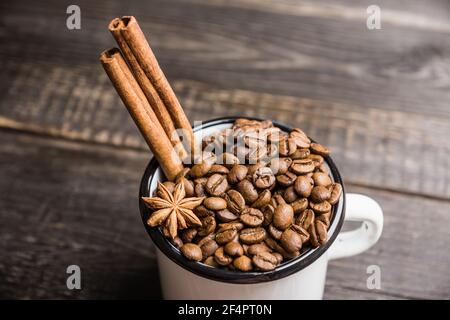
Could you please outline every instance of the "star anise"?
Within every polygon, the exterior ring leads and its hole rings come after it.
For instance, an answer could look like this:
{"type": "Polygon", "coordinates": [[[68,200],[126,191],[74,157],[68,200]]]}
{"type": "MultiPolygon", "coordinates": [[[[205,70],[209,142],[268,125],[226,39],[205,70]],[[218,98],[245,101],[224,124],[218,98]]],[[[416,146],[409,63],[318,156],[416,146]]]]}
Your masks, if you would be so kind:
{"type": "Polygon", "coordinates": [[[159,197],[141,197],[150,209],[156,210],[151,215],[147,221],[147,224],[152,227],[160,225],[166,227],[172,239],[174,239],[177,235],[177,230],[186,228],[189,226],[201,226],[202,224],[198,217],[194,214],[192,210],[201,204],[204,198],[205,197],[197,197],[185,198],[186,194],[185,191],[184,184],[180,183],[176,185],[172,194],[163,184],[158,182],[159,197]]]}

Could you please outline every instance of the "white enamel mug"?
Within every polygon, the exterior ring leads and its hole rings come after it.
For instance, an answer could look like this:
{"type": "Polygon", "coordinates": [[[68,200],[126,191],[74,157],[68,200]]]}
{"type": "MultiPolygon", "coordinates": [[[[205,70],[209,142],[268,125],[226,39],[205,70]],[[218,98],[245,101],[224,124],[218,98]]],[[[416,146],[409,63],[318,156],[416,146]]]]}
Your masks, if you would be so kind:
{"type": "MultiPolygon", "coordinates": [[[[239,300],[292,299],[322,299],[325,283],[328,261],[360,254],[368,249],[377,242],[381,235],[383,226],[383,215],[382,210],[376,201],[364,195],[350,193],[346,194],[344,189],[340,200],[333,208],[333,212],[328,233],[328,242],[323,246],[306,251],[296,258],[283,263],[274,270],[267,272],[242,272],[218,269],[196,262],[187,261],[176,248],[165,239],[158,228],[151,228],[147,226],[146,221],[150,213],[140,199],[140,208],[143,221],[147,231],[156,245],[157,260],[163,297],[167,299],[235,299],[239,300]],[[345,232],[340,232],[344,220],[361,222],[361,226],[356,230],[345,232]]],[[[141,182],[139,198],[153,194],[158,181],[164,181],[164,176],[154,158],[148,165],[141,182]]],[[[230,128],[236,118],[223,118],[206,122],[194,128],[196,137],[207,136],[226,128],[230,128]]],[[[343,184],[338,171],[331,158],[327,156],[325,160],[334,181],[343,184]]],[[[290,127],[273,122],[283,130],[289,131],[290,127]]]]}

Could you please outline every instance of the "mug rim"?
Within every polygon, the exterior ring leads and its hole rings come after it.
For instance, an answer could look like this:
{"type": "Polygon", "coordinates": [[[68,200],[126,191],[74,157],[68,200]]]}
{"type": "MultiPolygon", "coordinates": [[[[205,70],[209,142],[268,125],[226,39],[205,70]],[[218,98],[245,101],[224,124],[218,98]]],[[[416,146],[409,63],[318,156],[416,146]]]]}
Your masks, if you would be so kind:
{"type": "MultiPolygon", "coordinates": [[[[335,240],[341,229],[345,218],[345,206],[346,202],[345,187],[338,169],[331,157],[328,156],[323,158],[327,163],[334,181],[341,184],[342,188],[341,198],[337,204],[333,206],[332,213],[332,219],[328,230],[329,236],[327,243],[316,248],[310,248],[297,257],[287,261],[278,266],[274,270],[268,271],[258,271],[244,272],[214,268],[199,262],[190,261],[183,257],[180,251],[164,237],[160,228],[154,228],[149,226],[146,222],[151,213],[149,209],[141,198],[150,196],[150,189],[154,175],[159,166],[158,163],[154,157],[150,160],[145,170],[141,180],[138,199],[141,217],[145,228],[148,234],[158,249],[166,255],[171,260],[184,269],[204,278],[221,282],[240,284],[250,284],[259,283],[277,280],[283,278],[300,271],[312,264],[325,253],[335,240]]],[[[204,129],[220,125],[234,123],[235,119],[245,118],[251,120],[263,121],[255,117],[222,117],[203,122],[199,125],[193,128],[194,132],[204,129]]],[[[272,120],[273,125],[287,132],[294,127],[272,120]]]]}

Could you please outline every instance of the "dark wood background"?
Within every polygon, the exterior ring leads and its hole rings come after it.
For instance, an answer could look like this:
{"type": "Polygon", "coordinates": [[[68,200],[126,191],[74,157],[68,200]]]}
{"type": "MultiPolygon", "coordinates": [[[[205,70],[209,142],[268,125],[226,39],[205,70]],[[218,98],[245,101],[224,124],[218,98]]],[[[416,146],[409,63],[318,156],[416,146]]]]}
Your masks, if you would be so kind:
{"type": "Polygon", "coordinates": [[[40,1],[8,0],[0,3],[0,298],[160,298],[153,246],[142,225],[138,211],[137,193],[140,177],[151,156],[98,62],[99,52],[115,44],[107,29],[108,22],[116,16],[135,15],[140,23],[192,122],[227,115],[246,115],[274,119],[303,128],[309,135],[331,147],[349,191],[364,193],[378,200],[385,211],[385,228],[380,242],[364,254],[330,263],[325,292],[326,299],[450,299],[450,0],[377,0],[382,12],[382,30],[366,29],[367,8],[373,1],[360,0],[310,1],[279,0],[75,1],[81,8],[81,30],[67,30],[66,9],[73,1],[40,1]],[[80,265],[82,272],[82,291],[71,291],[66,288],[66,267],[72,264],[80,265]],[[380,265],[382,280],[380,291],[366,288],[368,265],[380,265]]]}

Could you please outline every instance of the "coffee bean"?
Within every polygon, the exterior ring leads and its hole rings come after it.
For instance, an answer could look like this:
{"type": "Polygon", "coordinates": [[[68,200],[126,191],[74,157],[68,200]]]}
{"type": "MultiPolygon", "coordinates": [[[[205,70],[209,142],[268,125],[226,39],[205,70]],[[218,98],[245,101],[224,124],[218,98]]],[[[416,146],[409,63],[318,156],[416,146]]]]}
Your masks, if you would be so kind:
{"type": "Polygon", "coordinates": [[[199,241],[194,241],[197,245],[201,247],[203,244],[211,240],[215,240],[215,235],[216,234],[212,233],[199,239],[197,238],[199,237],[195,238],[199,241]]]}
{"type": "Polygon", "coordinates": [[[193,228],[188,228],[183,230],[182,229],[180,236],[183,242],[186,243],[192,242],[195,237],[196,236],[198,232],[197,229],[193,228]]]}
{"type": "Polygon", "coordinates": [[[302,245],[302,240],[299,234],[291,229],[286,229],[282,234],[280,240],[280,242],[283,247],[283,248],[289,252],[295,252],[301,249],[302,245]]]}
{"type": "Polygon", "coordinates": [[[293,185],[297,177],[295,174],[289,171],[288,170],[285,174],[279,175],[276,178],[276,179],[280,186],[287,187],[293,185]]]}
{"type": "Polygon", "coordinates": [[[327,174],[320,172],[315,172],[312,177],[315,186],[323,186],[328,187],[332,182],[328,174],[327,174]]]}
{"type": "Polygon", "coordinates": [[[318,172],[324,173],[328,175],[329,174],[329,170],[327,168],[325,164],[320,164],[322,165],[316,166],[317,173],[318,172]]]}
{"type": "Polygon", "coordinates": [[[292,162],[292,159],[288,157],[284,157],[280,158],[281,157],[276,157],[272,159],[271,159],[268,165],[268,166],[275,175],[285,174],[288,170],[292,162]]]}
{"type": "Polygon", "coordinates": [[[219,246],[216,241],[212,240],[210,240],[205,242],[200,245],[199,246],[202,252],[202,258],[203,260],[210,256],[214,254],[215,252],[219,247],[219,246]]]}
{"type": "Polygon", "coordinates": [[[267,166],[265,162],[257,162],[259,163],[252,164],[247,167],[248,169],[247,175],[249,176],[253,176],[254,174],[259,168],[267,166]]]}
{"type": "Polygon", "coordinates": [[[281,236],[283,232],[283,231],[278,229],[272,224],[270,225],[269,225],[267,229],[269,234],[275,239],[278,240],[280,240],[281,236]]]}
{"type": "Polygon", "coordinates": [[[310,153],[309,149],[298,148],[291,156],[290,154],[290,158],[295,160],[298,159],[307,159],[310,154],[310,153]]]}
{"type": "Polygon", "coordinates": [[[219,160],[221,160],[223,165],[229,168],[231,168],[235,165],[239,164],[240,163],[239,159],[235,155],[231,153],[226,152],[224,153],[223,153],[219,160]]]}
{"type": "Polygon", "coordinates": [[[311,194],[311,200],[314,202],[318,203],[329,199],[331,195],[331,191],[327,188],[324,186],[316,186],[312,189],[311,194]]]}
{"type": "Polygon", "coordinates": [[[263,241],[262,243],[254,244],[249,247],[248,246],[247,254],[251,255],[255,255],[260,253],[263,252],[271,252],[271,250],[263,241]]]}
{"type": "Polygon", "coordinates": [[[294,188],[298,195],[305,198],[309,197],[313,188],[314,184],[314,182],[312,178],[305,176],[298,176],[295,181],[294,188]]]}
{"type": "Polygon", "coordinates": [[[287,138],[286,137],[286,134],[282,132],[279,128],[275,127],[270,127],[272,128],[265,129],[265,133],[267,137],[267,141],[271,143],[277,143],[283,139],[287,138]]]}
{"type": "Polygon", "coordinates": [[[284,156],[288,156],[292,154],[296,151],[297,147],[297,145],[295,139],[289,138],[282,140],[279,143],[279,151],[280,155],[284,156]]]}
{"type": "Polygon", "coordinates": [[[237,215],[239,215],[241,212],[245,207],[245,200],[241,194],[238,191],[231,189],[224,196],[227,203],[227,208],[233,213],[237,215]]]}
{"type": "Polygon", "coordinates": [[[195,244],[191,243],[187,243],[183,245],[180,250],[181,252],[187,259],[195,261],[201,261],[202,259],[202,252],[199,246],[195,244]]]}
{"type": "Polygon", "coordinates": [[[289,137],[295,141],[296,145],[300,148],[309,148],[310,146],[311,141],[310,140],[304,132],[300,129],[299,128],[295,128],[289,133],[289,137]]]}
{"type": "Polygon", "coordinates": [[[233,227],[228,229],[220,230],[217,232],[215,240],[219,245],[223,245],[233,240],[237,235],[237,229],[233,227]]]}
{"type": "Polygon", "coordinates": [[[323,213],[319,215],[316,219],[322,221],[326,226],[328,228],[330,224],[331,215],[331,211],[325,213],[323,213]]]}
{"type": "Polygon", "coordinates": [[[207,159],[191,167],[190,174],[193,178],[198,178],[202,177],[208,173],[211,169],[212,166],[214,162],[213,163],[212,159],[207,159]]]}
{"type": "Polygon", "coordinates": [[[239,238],[242,242],[242,243],[250,245],[262,242],[267,236],[266,230],[265,229],[261,227],[256,227],[258,228],[251,228],[243,229],[240,233],[239,238]]]}
{"type": "Polygon", "coordinates": [[[275,210],[273,218],[273,225],[277,228],[281,230],[285,230],[286,229],[292,224],[293,220],[294,213],[292,208],[290,205],[286,204],[279,204],[275,210]]]}
{"type": "Polygon", "coordinates": [[[242,230],[244,227],[244,226],[241,222],[237,221],[231,221],[233,222],[223,223],[219,224],[219,231],[223,231],[229,229],[235,229],[238,231],[242,230]]]}
{"type": "Polygon", "coordinates": [[[229,169],[222,165],[216,164],[214,164],[209,171],[208,174],[218,174],[227,175],[229,173],[229,169]]]}
{"type": "Polygon", "coordinates": [[[279,243],[279,242],[272,238],[267,238],[265,241],[265,242],[269,248],[270,248],[274,251],[280,254],[286,259],[290,259],[295,257],[299,255],[300,254],[299,251],[293,252],[295,253],[290,253],[283,248],[279,243]]]}
{"type": "Polygon", "coordinates": [[[314,171],[315,167],[313,161],[310,159],[296,159],[298,160],[293,160],[290,169],[293,173],[300,175],[306,174],[314,171]]]}
{"type": "Polygon", "coordinates": [[[251,271],[253,267],[252,264],[252,262],[250,258],[246,256],[241,256],[235,259],[234,258],[233,264],[235,268],[241,271],[251,271]]]}
{"type": "Polygon", "coordinates": [[[202,225],[198,230],[198,235],[203,237],[212,233],[213,233],[216,227],[216,221],[214,217],[215,216],[207,216],[201,220],[202,224],[202,225]]]}
{"type": "Polygon", "coordinates": [[[264,220],[264,217],[261,211],[257,209],[253,208],[247,208],[242,211],[242,212],[240,216],[240,220],[246,225],[250,227],[257,227],[261,225],[264,220]]]}
{"type": "Polygon", "coordinates": [[[194,181],[194,192],[196,197],[205,197],[207,196],[205,188],[205,185],[207,181],[207,178],[199,178],[194,181]]]}
{"type": "Polygon", "coordinates": [[[299,234],[301,238],[303,244],[305,244],[310,238],[310,236],[307,230],[301,226],[295,224],[291,226],[292,230],[299,234]]]}
{"type": "MultiPolygon", "coordinates": [[[[167,189],[172,195],[175,188],[175,183],[168,181],[162,183],[167,189]]],[[[164,197],[164,191],[161,190],[159,186],[157,187],[156,196],[160,197],[164,197]]]]}
{"type": "Polygon", "coordinates": [[[254,186],[249,180],[245,179],[238,183],[236,188],[238,192],[242,195],[245,200],[246,203],[250,205],[255,201],[256,201],[258,197],[258,193],[254,186]]]}
{"type": "Polygon", "coordinates": [[[231,169],[228,175],[228,182],[231,184],[235,184],[239,182],[244,179],[247,175],[248,169],[246,166],[242,165],[234,165],[231,169]]]}
{"type": "Polygon", "coordinates": [[[312,210],[317,213],[323,213],[327,212],[331,210],[331,204],[327,201],[323,201],[319,203],[310,202],[309,205],[312,210]]]}
{"type": "Polygon", "coordinates": [[[277,258],[270,253],[266,252],[263,252],[254,256],[253,255],[252,261],[255,266],[259,269],[263,271],[269,271],[275,269],[278,264],[278,262],[277,258]]]}
{"type": "Polygon", "coordinates": [[[231,257],[224,253],[224,249],[223,247],[220,247],[215,251],[214,256],[215,260],[219,265],[224,266],[229,265],[233,261],[232,257],[231,257]]]}
{"type": "Polygon", "coordinates": [[[308,157],[308,159],[312,160],[315,168],[319,168],[323,165],[324,161],[323,157],[319,155],[314,154],[310,154],[308,157]]]}
{"type": "Polygon", "coordinates": [[[330,154],[330,150],[324,146],[317,143],[311,143],[311,144],[310,148],[312,153],[317,154],[324,157],[329,155],[330,154]]]}
{"type": "Polygon", "coordinates": [[[222,222],[230,222],[235,220],[239,218],[239,217],[240,216],[236,215],[227,209],[223,209],[216,212],[216,218],[222,222]]]}
{"type": "Polygon", "coordinates": [[[214,257],[215,256],[210,256],[203,261],[204,264],[209,266],[212,267],[216,268],[220,267],[218,263],[216,261],[214,257]]]}
{"type": "Polygon", "coordinates": [[[194,183],[190,180],[185,177],[181,177],[176,181],[177,185],[178,183],[182,183],[184,186],[186,197],[192,197],[195,195],[194,188],[194,183]]]}
{"type": "Polygon", "coordinates": [[[283,260],[283,256],[279,253],[277,252],[273,252],[271,253],[277,260],[277,265],[281,264],[283,260]]]}
{"type": "Polygon", "coordinates": [[[214,216],[214,211],[212,211],[206,208],[205,206],[201,205],[194,208],[194,212],[199,218],[203,218],[209,216],[214,216]]]}
{"type": "Polygon", "coordinates": [[[221,210],[227,208],[227,202],[225,199],[218,197],[208,197],[203,201],[203,205],[208,209],[213,210],[221,210]]]}
{"type": "Polygon", "coordinates": [[[275,182],[275,177],[271,169],[267,167],[260,167],[253,175],[253,182],[256,187],[262,189],[270,188],[275,182]]]}
{"type": "Polygon", "coordinates": [[[328,200],[331,205],[332,205],[336,204],[339,200],[342,193],[342,186],[338,183],[333,183],[331,192],[330,199],[328,200]]]}
{"type": "Polygon", "coordinates": [[[183,242],[181,238],[177,236],[173,239],[169,239],[169,240],[176,248],[180,249],[183,244],[183,242]]]}
{"type": "Polygon", "coordinates": [[[327,230],[326,226],[323,222],[319,220],[315,220],[314,224],[312,224],[308,230],[308,231],[310,235],[310,240],[311,244],[315,247],[317,247],[326,243],[327,241],[327,230]]]}
{"type": "Polygon", "coordinates": [[[304,210],[308,208],[308,199],[306,198],[302,198],[297,200],[290,204],[293,208],[295,216],[296,215],[300,213],[304,210]]]}
{"type": "Polygon", "coordinates": [[[212,196],[218,196],[222,195],[226,191],[228,187],[228,183],[226,177],[222,175],[218,174],[213,174],[207,181],[205,187],[206,191],[212,196]]]}
{"type": "Polygon", "coordinates": [[[309,209],[305,209],[307,210],[302,211],[295,221],[295,224],[301,226],[305,229],[308,229],[310,225],[314,222],[314,218],[315,216],[313,210],[309,209]]]}
{"type": "Polygon", "coordinates": [[[274,207],[271,205],[269,204],[260,209],[262,211],[264,218],[264,220],[262,225],[265,227],[272,223],[274,211],[275,211],[274,207]]]}
{"type": "Polygon", "coordinates": [[[244,250],[240,243],[238,242],[228,242],[224,247],[224,252],[230,256],[234,257],[241,256],[244,254],[244,250]]]}
{"type": "Polygon", "coordinates": [[[257,199],[252,205],[251,207],[259,209],[266,205],[270,202],[271,198],[271,194],[270,190],[266,189],[259,194],[259,195],[257,199]]]}
{"type": "Polygon", "coordinates": [[[288,203],[291,203],[297,200],[298,196],[293,186],[290,186],[284,190],[283,196],[284,200],[288,203]]]}
{"type": "Polygon", "coordinates": [[[272,197],[271,202],[274,207],[275,208],[282,204],[286,204],[286,202],[280,193],[277,193],[272,197]]]}

